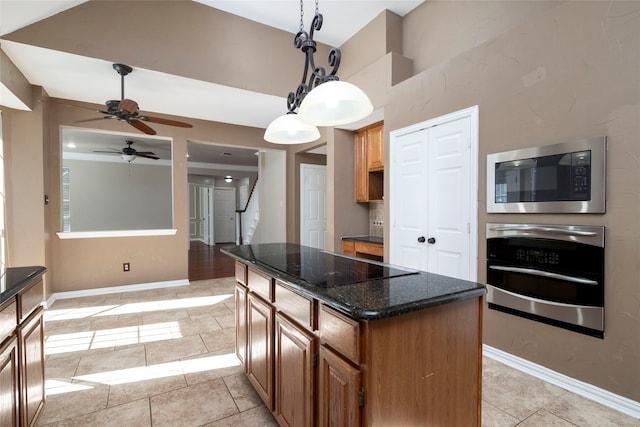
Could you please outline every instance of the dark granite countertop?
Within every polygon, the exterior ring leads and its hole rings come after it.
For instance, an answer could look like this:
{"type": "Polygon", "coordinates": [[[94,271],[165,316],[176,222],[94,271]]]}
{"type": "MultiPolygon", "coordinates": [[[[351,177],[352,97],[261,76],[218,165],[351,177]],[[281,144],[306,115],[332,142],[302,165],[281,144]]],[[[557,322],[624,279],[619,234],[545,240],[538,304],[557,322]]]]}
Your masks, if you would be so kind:
{"type": "Polygon", "coordinates": [[[383,245],[383,238],[374,236],[367,235],[365,236],[345,236],[341,237],[341,240],[345,241],[355,241],[368,243],[377,244],[383,245]]]}
{"type": "Polygon", "coordinates": [[[17,295],[22,290],[30,285],[46,272],[46,268],[42,266],[29,266],[27,267],[23,267],[7,268],[0,280],[0,305],[17,295]]]}
{"type": "Polygon", "coordinates": [[[357,258],[350,257],[295,244],[283,243],[240,245],[223,247],[221,251],[226,254],[288,284],[292,287],[332,307],[357,320],[386,318],[464,299],[478,297],[486,294],[486,288],[482,284],[357,258]],[[325,276],[330,277],[325,281],[315,281],[318,271],[325,272],[325,276]],[[334,279],[344,274],[351,275],[349,279],[340,281],[334,279]],[[312,280],[303,280],[306,274],[312,280]]]}

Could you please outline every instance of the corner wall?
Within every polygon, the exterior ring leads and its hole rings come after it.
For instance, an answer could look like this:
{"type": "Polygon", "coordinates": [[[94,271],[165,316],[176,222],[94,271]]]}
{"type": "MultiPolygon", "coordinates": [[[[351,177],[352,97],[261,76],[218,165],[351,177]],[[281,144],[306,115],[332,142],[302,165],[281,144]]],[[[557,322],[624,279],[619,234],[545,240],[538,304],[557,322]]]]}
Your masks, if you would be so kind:
{"type": "MultiPolygon", "coordinates": [[[[604,339],[595,338],[485,308],[483,336],[486,344],[636,401],[640,402],[640,252],[640,198],[637,191],[640,186],[640,47],[640,2],[557,2],[541,6],[534,2],[446,2],[428,2],[405,17],[405,39],[421,38],[426,43],[413,59],[417,63],[428,63],[427,56],[434,44],[444,44],[450,32],[492,25],[487,16],[513,17],[515,25],[504,25],[505,33],[478,45],[473,30],[466,35],[466,48],[458,48],[458,55],[444,56],[440,63],[428,65],[425,71],[393,87],[385,111],[385,132],[398,129],[474,105],[479,105],[480,132],[478,214],[479,218],[478,279],[486,281],[486,245],[485,226],[487,222],[602,225],[606,226],[605,293],[606,314],[604,339]],[[494,152],[555,143],[599,134],[608,136],[607,171],[607,214],[486,214],[486,155],[494,152]],[[438,25],[429,31],[420,18],[429,11],[431,21],[453,22],[451,15],[436,11],[448,7],[460,9],[455,26],[438,25]]],[[[385,190],[388,195],[388,179],[385,190]]]]}

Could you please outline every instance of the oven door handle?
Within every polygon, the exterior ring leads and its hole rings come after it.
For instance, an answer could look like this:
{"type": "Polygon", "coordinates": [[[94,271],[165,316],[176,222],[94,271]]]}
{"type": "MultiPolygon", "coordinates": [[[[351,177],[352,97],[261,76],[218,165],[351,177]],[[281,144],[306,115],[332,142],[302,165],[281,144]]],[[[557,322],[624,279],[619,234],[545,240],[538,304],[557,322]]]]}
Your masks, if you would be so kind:
{"type": "Polygon", "coordinates": [[[515,225],[513,226],[501,226],[491,227],[490,230],[495,231],[531,231],[551,233],[566,235],[583,236],[595,236],[599,233],[592,231],[583,231],[566,229],[562,228],[551,227],[529,226],[525,225],[519,226],[515,225]]]}
{"type": "Polygon", "coordinates": [[[488,268],[495,270],[527,274],[556,279],[568,281],[580,284],[583,284],[597,286],[598,282],[593,280],[582,278],[564,275],[555,273],[543,271],[535,269],[515,267],[499,266],[492,265],[488,268]]]}

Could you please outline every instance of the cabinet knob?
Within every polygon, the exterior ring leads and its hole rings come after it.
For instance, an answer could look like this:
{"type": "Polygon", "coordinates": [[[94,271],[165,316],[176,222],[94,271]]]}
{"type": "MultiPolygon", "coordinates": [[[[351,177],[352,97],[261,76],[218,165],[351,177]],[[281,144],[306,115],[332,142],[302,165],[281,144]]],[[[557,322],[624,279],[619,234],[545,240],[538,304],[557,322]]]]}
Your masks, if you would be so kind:
{"type": "Polygon", "coordinates": [[[419,236],[421,237],[418,237],[417,241],[420,243],[424,243],[425,241],[425,237],[423,236],[419,236]]]}
{"type": "Polygon", "coordinates": [[[427,243],[431,244],[435,244],[436,243],[436,239],[434,237],[430,237],[427,241],[427,243]]]}

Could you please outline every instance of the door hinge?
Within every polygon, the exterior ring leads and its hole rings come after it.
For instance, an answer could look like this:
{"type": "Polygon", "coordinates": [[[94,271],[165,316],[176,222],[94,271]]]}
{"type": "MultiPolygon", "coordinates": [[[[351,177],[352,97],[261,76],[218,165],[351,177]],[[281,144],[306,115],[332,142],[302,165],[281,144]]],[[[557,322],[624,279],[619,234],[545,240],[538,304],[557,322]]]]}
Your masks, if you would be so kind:
{"type": "Polygon", "coordinates": [[[362,388],[360,388],[358,394],[358,399],[359,407],[364,407],[364,389],[362,388]]]}
{"type": "Polygon", "coordinates": [[[312,361],[313,367],[317,367],[318,365],[318,353],[314,353],[313,355],[313,359],[312,361]]]}

